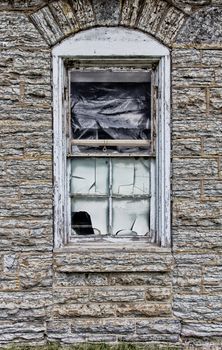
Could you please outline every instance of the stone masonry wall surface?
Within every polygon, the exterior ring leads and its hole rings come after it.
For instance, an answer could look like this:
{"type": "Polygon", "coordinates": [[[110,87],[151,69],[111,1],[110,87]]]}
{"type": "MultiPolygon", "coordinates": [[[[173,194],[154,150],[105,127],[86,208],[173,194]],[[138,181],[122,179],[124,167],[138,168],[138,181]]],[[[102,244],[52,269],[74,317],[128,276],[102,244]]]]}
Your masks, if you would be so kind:
{"type": "Polygon", "coordinates": [[[0,235],[0,346],[14,343],[43,344],[49,341],[57,341],[66,344],[89,341],[96,342],[111,342],[124,341],[177,346],[181,349],[222,349],[222,136],[222,2],[218,0],[121,0],[60,0],[56,1],[34,0],[0,0],[0,129],[1,137],[0,160],[0,235]],[[98,249],[88,250],[84,248],[53,252],[52,116],[51,47],[65,38],[81,30],[97,26],[115,26],[119,25],[141,30],[150,34],[171,48],[172,64],[172,249],[151,248],[124,250],[118,249],[102,251],[98,249]]]}

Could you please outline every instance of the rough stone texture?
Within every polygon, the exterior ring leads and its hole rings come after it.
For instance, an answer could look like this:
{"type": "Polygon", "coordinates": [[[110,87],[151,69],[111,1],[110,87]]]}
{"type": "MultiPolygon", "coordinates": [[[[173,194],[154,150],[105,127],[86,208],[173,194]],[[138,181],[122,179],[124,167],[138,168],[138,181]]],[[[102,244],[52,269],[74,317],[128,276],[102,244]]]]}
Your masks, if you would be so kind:
{"type": "Polygon", "coordinates": [[[108,0],[93,0],[92,2],[96,20],[96,24],[99,25],[118,25],[119,21],[120,13],[121,2],[118,0],[106,1],[108,0]]]}
{"type": "Polygon", "coordinates": [[[58,341],[64,344],[80,342],[115,342],[119,341],[144,342],[182,349],[216,349],[221,345],[222,295],[222,153],[221,137],[222,123],[222,46],[221,0],[143,0],[106,1],[102,0],[23,0],[2,0],[0,4],[0,132],[1,136],[0,159],[0,247],[0,344],[19,343],[43,344],[47,341],[58,341]],[[95,26],[115,26],[119,24],[144,31],[171,47],[172,71],[172,249],[162,249],[154,246],[119,249],[87,249],[81,246],[74,249],[53,252],[52,112],[51,51],[50,47],[76,32],[95,26]]]}
{"type": "Polygon", "coordinates": [[[7,0],[1,0],[0,6],[0,10],[9,10],[7,9],[20,10],[22,11],[27,10],[33,10],[37,8],[46,4],[47,2],[47,0],[7,0]]]}
{"type": "Polygon", "coordinates": [[[178,36],[177,41],[179,43],[206,44],[215,45],[221,46],[222,39],[221,34],[222,19],[221,21],[222,7],[211,6],[200,10],[196,12],[187,20],[186,24],[183,28],[178,36]]]}

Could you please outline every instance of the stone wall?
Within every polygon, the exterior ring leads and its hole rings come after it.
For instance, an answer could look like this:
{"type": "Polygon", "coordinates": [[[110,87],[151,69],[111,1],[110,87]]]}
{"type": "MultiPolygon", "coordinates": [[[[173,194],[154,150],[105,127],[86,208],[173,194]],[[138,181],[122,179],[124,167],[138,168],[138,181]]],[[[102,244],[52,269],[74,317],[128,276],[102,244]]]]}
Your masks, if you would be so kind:
{"type": "Polygon", "coordinates": [[[168,2],[161,0],[126,0],[122,1],[88,0],[51,1],[37,0],[2,0],[0,4],[0,126],[1,139],[0,160],[0,191],[1,195],[0,226],[1,239],[0,264],[0,344],[21,343],[42,344],[50,340],[65,343],[88,341],[101,341],[112,342],[121,341],[146,342],[187,348],[219,349],[222,343],[222,212],[222,170],[221,166],[222,144],[222,4],[220,0],[173,0],[168,2]],[[53,205],[51,47],[68,36],[87,28],[103,25],[137,28],[150,34],[172,49],[172,249],[151,248],[120,250],[111,248],[104,251],[96,249],[90,251],[83,247],[69,251],[53,251],[53,205]]]}

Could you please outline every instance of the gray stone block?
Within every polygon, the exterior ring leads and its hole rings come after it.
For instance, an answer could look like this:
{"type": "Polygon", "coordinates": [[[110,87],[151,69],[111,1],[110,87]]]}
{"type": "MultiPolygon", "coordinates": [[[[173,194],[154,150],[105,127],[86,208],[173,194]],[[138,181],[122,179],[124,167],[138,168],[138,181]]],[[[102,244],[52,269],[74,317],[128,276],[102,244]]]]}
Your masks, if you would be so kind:
{"type": "Polygon", "coordinates": [[[119,0],[114,0],[110,1],[104,0],[92,0],[93,9],[95,14],[96,22],[97,25],[112,25],[110,26],[118,25],[120,17],[120,13],[121,1],[119,0]]]}
{"type": "Polygon", "coordinates": [[[197,44],[201,43],[206,44],[221,44],[222,40],[221,33],[221,24],[222,26],[221,13],[222,9],[219,7],[207,7],[196,12],[187,20],[186,25],[182,29],[177,38],[178,43],[193,43],[197,44]]]}

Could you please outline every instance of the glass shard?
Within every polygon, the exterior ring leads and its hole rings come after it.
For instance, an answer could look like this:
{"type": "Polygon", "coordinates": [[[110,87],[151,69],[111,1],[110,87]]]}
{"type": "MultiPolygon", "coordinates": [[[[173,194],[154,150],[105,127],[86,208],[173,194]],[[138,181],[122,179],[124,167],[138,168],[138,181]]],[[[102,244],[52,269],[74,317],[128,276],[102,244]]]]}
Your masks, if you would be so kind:
{"type": "Polygon", "coordinates": [[[132,236],[136,235],[145,236],[149,231],[149,210],[150,206],[149,204],[149,200],[127,199],[129,200],[123,199],[113,199],[113,234],[118,236],[123,235],[127,235],[132,236]]]}

